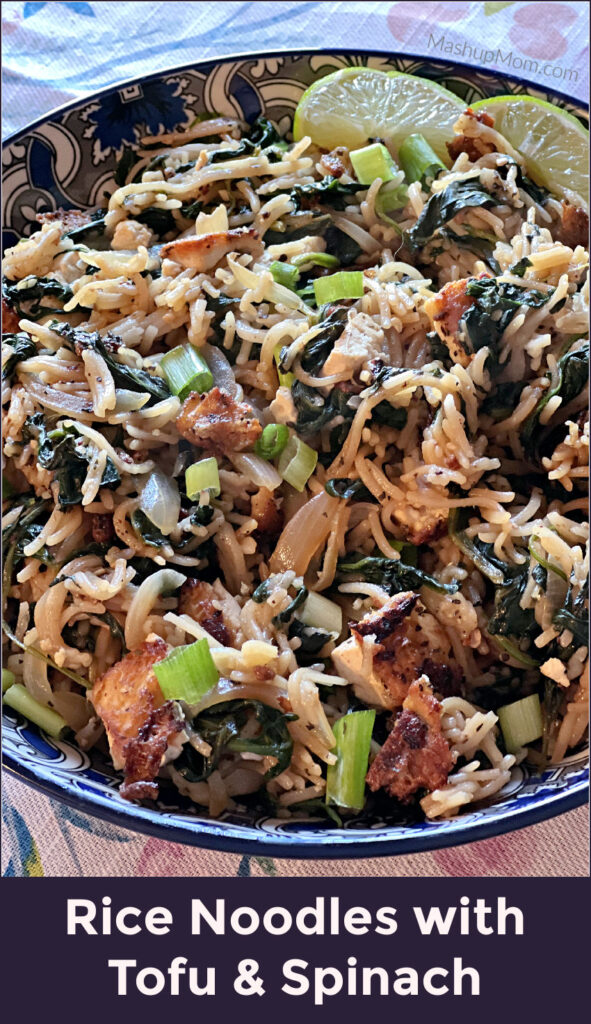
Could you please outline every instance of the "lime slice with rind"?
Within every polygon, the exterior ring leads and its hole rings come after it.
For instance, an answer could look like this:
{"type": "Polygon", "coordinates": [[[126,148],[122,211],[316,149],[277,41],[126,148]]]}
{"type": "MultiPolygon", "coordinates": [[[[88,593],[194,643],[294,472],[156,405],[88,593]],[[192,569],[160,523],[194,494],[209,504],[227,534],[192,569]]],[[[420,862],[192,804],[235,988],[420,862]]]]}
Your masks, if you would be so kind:
{"type": "Polygon", "coordinates": [[[562,196],[578,206],[589,202],[589,133],[575,117],[559,107],[535,97],[506,95],[494,97],[476,102],[472,106],[475,111],[486,110],[494,119],[494,126],[525,159],[527,172],[530,177],[553,193],[562,196]]]}
{"type": "Polygon", "coordinates": [[[363,147],[372,139],[383,139],[396,156],[401,142],[411,133],[422,133],[439,157],[449,166],[450,162],[445,143],[453,137],[453,125],[466,106],[461,99],[437,83],[416,76],[395,72],[386,72],[364,67],[350,67],[328,75],[311,85],[302,96],[296,109],[293,130],[296,141],[309,135],[315,145],[328,150],[341,145],[353,150],[363,147]]]}

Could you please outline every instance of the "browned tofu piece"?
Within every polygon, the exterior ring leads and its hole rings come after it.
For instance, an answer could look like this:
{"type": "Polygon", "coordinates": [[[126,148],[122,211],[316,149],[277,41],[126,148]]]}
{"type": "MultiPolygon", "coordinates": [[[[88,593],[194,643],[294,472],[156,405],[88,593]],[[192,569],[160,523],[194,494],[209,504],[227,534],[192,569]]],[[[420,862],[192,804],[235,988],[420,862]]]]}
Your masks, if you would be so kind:
{"type": "Polygon", "coordinates": [[[215,607],[214,602],[216,598],[215,589],[210,583],[194,579],[187,579],[180,589],[178,612],[189,616],[200,625],[223,646],[232,646],[233,640],[233,634],[224,621],[222,610],[215,607]]]}
{"type": "Polygon", "coordinates": [[[93,541],[97,543],[107,543],[113,538],[115,531],[114,529],[113,518],[111,514],[106,514],[98,513],[91,516],[91,532],[93,541]]]}
{"type": "Polygon", "coordinates": [[[76,209],[71,209],[67,210],[59,208],[55,211],[36,214],[37,221],[42,224],[51,223],[58,221],[62,223],[65,233],[74,229],[90,223],[91,217],[89,212],[76,209]]]}
{"type": "Polygon", "coordinates": [[[467,286],[470,279],[461,279],[447,284],[434,296],[425,302],[425,311],[431,320],[434,329],[441,339],[446,345],[453,361],[465,367],[470,363],[470,356],[462,343],[460,322],[473,303],[473,299],[466,292],[467,286]]]}
{"type": "Polygon", "coordinates": [[[257,528],[255,535],[263,543],[268,543],[277,539],[284,525],[284,515],[272,492],[267,488],[261,487],[259,491],[252,495],[251,502],[251,515],[257,522],[257,528]]]}
{"type": "Polygon", "coordinates": [[[12,307],[4,297],[2,297],[2,310],[1,321],[2,333],[17,333],[19,329],[19,317],[12,307]]]}
{"type": "Polygon", "coordinates": [[[162,258],[170,259],[184,267],[194,269],[201,273],[209,271],[231,252],[247,252],[257,259],[263,255],[264,247],[256,230],[246,227],[242,227],[222,232],[218,232],[179,239],[168,243],[163,246],[160,254],[162,258]]]}
{"type": "Polygon", "coordinates": [[[587,213],[584,209],[576,207],[564,200],[562,204],[561,224],[556,236],[564,244],[574,249],[578,244],[587,248],[589,240],[589,218],[587,213]]]}
{"type": "Polygon", "coordinates": [[[97,713],[104,723],[115,768],[124,770],[125,780],[120,793],[128,799],[155,799],[159,787],[154,780],[161,766],[169,744],[183,728],[183,722],[176,702],[165,700],[152,667],[168,654],[168,645],[158,637],[144,642],[139,650],[130,653],[109,668],[95,684],[90,697],[97,713]]]}
{"type": "MultiPolygon", "coordinates": [[[[462,151],[467,154],[470,161],[475,162],[483,155],[495,151],[492,144],[481,139],[461,134],[456,136],[452,141],[446,144],[450,158],[455,161],[462,151]]],[[[484,111],[475,112],[469,107],[465,112],[465,116],[484,124],[489,127],[494,127],[494,121],[492,117],[484,111]]]]}
{"type": "Polygon", "coordinates": [[[461,671],[447,663],[447,649],[444,634],[433,636],[433,629],[438,626],[421,603],[416,592],[404,592],[393,596],[379,609],[366,615],[359,623],[350,623],[351,637],[336,647],[331,655],[336,671],[352,683],[356,695],[368,705],[392,710],[401,707],[412,683],[423,673],[429,674],[435,688],[444,695],[460,691],[461,671]],[[374,637],[373,658],[368,661],[363,646],[363,637],[374,637]]]}
{"type": "Polygon", "coordinates": [[[196,446],[226,454],[242,451],[252,447],[262,432],[262,426],[252,413],[252,409],[245,403],[236,402],[231,396],[217,386],[205,394],[191,393],[185,400],[176,421],[177,428],[180,434],[196,446]]]}
{"type": "Polygon", "coordinates": [[[441,706],[434,697],[425,676],[412,683],[402,709],[395,719],[392,730],[367,773],[367,781],[372,792],[384,788],[388,794],[406,804],[418,790],[432,791],[444,785],[453,766],[453,758],[441,726],[441,706]]]}

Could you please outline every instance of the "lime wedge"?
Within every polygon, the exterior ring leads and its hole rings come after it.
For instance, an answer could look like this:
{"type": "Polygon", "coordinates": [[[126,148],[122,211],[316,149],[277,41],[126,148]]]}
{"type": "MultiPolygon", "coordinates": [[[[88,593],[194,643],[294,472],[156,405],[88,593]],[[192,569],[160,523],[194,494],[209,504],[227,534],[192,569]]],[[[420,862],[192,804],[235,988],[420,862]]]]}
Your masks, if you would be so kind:
{"type": "Polygon", "coordinates": [[[444,143],[453,137],[453,125],[466,106],[457,96],[430,80],[396,72],[385,72],[363,67],[351,67],[334,72],[311,85],[302,96],[295,111],[293,132],[296,140],[308,135],[316,145],[329,150],[340,145],[352,149],[358,149],[374,138],[384,139],[396,155],[401,142],[411,133],[422,133],[440,158],[449,166],[450,160],[444,143]]]}
{"type": "Polygon", "coordinates": [[[475,111],[485,109],[494,119],[496,128],[526,160],[527,170],[531,177],[554,193],[569,199],[577,205],[587,204],[589,197],[589,133],[574,116],[552,104],[534,97],[505,95],[479,101],[472,105],[475,111]]]}

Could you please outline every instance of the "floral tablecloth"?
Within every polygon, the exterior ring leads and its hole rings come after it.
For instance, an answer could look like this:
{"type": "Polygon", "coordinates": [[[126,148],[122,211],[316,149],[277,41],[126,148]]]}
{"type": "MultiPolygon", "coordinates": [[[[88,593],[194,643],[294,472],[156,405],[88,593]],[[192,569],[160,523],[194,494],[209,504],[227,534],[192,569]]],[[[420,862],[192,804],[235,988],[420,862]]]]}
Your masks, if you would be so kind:
{"type": "MultiPolygon", "coordinates": [[[[580,2],[389,2],[230,2],[90,2],[2,2],[4,50],[3,133],[11,133],[61,104],[118,81],[164,67],[235,52],[331,46],[397,51],[459,61],[525,77],[584,101],[588,92],[588,4],[580,2]]],[[[359,861],[293,861],[215,853],[145,837],[105,823],[58,804],[4,776],[2,870],[6,876],[40,875],[63,876],[271,875],[504,876],[580,876],[588,874],[588,821],[586,807],[512,834],[464,846],[424,854],[359,861]]]]}

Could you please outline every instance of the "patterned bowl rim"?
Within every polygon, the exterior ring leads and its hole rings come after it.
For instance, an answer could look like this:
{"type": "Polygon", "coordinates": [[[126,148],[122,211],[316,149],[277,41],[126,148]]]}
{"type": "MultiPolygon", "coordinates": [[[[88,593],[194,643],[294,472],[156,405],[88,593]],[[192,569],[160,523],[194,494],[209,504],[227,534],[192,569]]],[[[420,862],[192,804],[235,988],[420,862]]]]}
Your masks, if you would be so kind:
{"type": "MultiPolygon", "coordinates": [[[[296,859],[345,859],[415,853],[459,845],[508,833],[559,815],[584,804],[589,798],[589,781],[584,775],[569,785],[566,792],[544,792],[528,806],[519,806],[519,800],[497,805],[500,812],[480,821],[453,819],[455,827],[441,831],[436,827],[424,834],[376,831],[370,839],[354,840],[354,831],[325,830],[321,841],[309,842],[284,832],[270,833],[225,822],[187,816],[181,824],[172,823],[164,812],[132,803],[124,805],[97,793],[78,794],[68,780],[40,776],[3,750],[2,764],[9,774],[48,797],[118,826],[163,839],[200,847],[247,855],[268,855],[296,859]]],[[[421,54],[360,48],[304,47],[286,50],[277,49],[243,53],[231,53],[158,69],[148,74],[122,80],[53,108],[39,118],[5,137],[2,142],[3,149],[24,137],[36,128],[94,100],[98,100],[127,86],[214,65],[279,57],[336,56],[418,61],[440,69],[458,69],[470,73],[497,77],[548,94],[588,114],[589,108],[583,101],[555,89],[549,89],[524,77],[458,61],[439,60],[421,54]]]]}
{"type": "Polygon", "coordinates": [[[37,127],[80,106],[102,98],[110,93],[140,82],[147,82],[168,75],[176,75],[183,72],[219,64],[248,60],[263,60],[268,58],[318,56],[342,56],[375,57],[393,60],[415,60],[441,68],[458,68],[474,74],[484,74],[490,77],[498,77],[545,93],[579,108],[583,112],[589,113],[589,105],[582,100],[556,89],[549,89],[524,77],[458,61],[447,61],[419,54],[375,49],[331,47],[301,48],[264,50],[248,53],[233,53],[172,66],[164,66],[148,74],[116,81],[105,87],[52,108],[45,114],[3,138],[2,147],[17,142],[37,127]]]}

